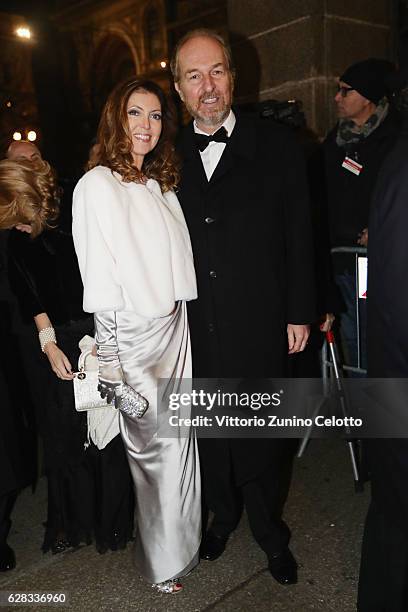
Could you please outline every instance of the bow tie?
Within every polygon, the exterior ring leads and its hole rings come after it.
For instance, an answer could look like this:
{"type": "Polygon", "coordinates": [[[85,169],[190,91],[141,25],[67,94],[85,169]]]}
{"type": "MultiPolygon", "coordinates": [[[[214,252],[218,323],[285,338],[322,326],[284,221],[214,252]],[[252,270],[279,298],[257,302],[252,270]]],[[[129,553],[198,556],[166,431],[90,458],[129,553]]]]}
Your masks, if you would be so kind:
{"type": "Polygon", "coordinates": [[[227,143],[228,139],[228,135],[226,130],[223,126],[217,130],[214,134],[210,135],[206,135],[198,133],[195,133],[195,140],[198,147],[201,152],[205,150],[211,141],[227,143]]]}

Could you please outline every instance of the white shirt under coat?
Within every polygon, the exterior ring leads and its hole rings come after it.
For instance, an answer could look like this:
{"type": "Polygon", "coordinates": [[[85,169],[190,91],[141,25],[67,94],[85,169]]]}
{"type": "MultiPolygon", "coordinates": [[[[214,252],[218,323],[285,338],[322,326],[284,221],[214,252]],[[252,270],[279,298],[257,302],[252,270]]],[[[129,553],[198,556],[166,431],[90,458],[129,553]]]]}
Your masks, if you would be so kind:
{"type": "MultiPolygon", "coordinates": [[[[211,141],[204,151],[200,151],[201,158],[208,181],[210,180],[213,173],[218,164],[226,146],[227,143],[211,141]]],[[[231,109],[230,113],[222,125],[226,130],[229,138],[235,126],[236,120],[235,115],[231,109]]],[[[210,135],[199,129],[194,120],[194,132],[199,134],[210,135]]],[[[212,133],[215,133],[219,128],[212,133]]]]}

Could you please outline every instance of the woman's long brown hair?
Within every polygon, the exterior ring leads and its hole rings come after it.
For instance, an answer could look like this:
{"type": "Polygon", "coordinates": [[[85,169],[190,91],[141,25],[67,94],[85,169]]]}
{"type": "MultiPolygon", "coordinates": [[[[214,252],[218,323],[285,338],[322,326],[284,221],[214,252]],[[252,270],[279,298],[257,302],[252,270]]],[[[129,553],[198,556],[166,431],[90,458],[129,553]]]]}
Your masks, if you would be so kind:
{"type": "Polygon", "coordinates": [[[177,185],[179,178],[179,168],[174,146],[176,127],[173,111],[162,89],[153,81],[131,78],[119,84],[110,94],[102,112],[97,135],[97,146],[91,162],[88,165],[88,170],[98,165],[105,166],[118,173],[124,182],[140,182],[143,176],[157,180],[163,192],[171,190],[177,185]],[[127,106],[129,98],[135,91],[147,92],[156,95],[160,102],[162,117],[162,131],[156,147],[145,157],[141,172],[135,167],[132,155],[132,141],[128,126],[127,106]]]}

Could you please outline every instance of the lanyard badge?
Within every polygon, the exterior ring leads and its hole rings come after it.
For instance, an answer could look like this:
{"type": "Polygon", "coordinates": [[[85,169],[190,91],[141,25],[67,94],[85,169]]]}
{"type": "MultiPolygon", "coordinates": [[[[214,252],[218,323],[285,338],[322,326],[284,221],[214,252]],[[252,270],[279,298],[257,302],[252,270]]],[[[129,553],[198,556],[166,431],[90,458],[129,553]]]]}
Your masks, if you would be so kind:
{"type": "Polygon", "coordinates": [[[363,166],[353,159],[347,156],[346,155],[343,162],[342,163],[342,167],[356,175],[359,176],[363,168],[363,166]]]}

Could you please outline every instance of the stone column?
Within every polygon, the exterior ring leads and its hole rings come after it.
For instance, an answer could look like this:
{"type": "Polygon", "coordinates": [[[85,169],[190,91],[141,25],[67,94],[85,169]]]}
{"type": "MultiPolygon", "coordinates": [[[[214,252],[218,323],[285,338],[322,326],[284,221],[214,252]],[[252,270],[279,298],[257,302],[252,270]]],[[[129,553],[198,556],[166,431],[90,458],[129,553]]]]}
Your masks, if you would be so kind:
{"type": "Polygon", "coordinates": [[[337,77],[353,62],[371,57],[392,58],[393,50],[392,30],[394,3],[389,0],[358,0],[346,2],[337,0],[228,0],[228,24],[238,74],[236,92],[237,102],[271,99],[283,100],[296,98],[302,100],[309,127],[322,137],[335,120],[333,100],[337,77]]]}

